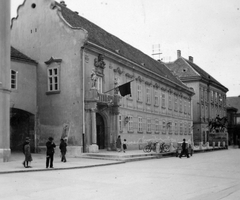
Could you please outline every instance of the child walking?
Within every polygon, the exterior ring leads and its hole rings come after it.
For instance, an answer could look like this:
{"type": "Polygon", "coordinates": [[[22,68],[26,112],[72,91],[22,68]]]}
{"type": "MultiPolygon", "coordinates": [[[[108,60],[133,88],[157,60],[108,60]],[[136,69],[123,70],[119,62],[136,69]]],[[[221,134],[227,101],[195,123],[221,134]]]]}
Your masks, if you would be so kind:
{"type": "Polygon", "coordinates": [[[123,150],[124,154],[127,148],[127,144],[126,139],[124,139],[123,144],[123,150]]]}

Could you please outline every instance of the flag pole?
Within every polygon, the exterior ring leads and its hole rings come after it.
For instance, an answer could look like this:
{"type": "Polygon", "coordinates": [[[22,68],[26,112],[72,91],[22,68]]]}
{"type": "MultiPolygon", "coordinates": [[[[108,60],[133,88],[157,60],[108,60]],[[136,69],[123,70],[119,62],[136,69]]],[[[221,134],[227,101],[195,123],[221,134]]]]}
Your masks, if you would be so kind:
{"type": "Polygon", "coordinates": [[[107,93],[123,85],[131,82],[135,80],[134,79],[128,82],[113,88],[114,89],[111,89],[103,93],[107,93]]]}

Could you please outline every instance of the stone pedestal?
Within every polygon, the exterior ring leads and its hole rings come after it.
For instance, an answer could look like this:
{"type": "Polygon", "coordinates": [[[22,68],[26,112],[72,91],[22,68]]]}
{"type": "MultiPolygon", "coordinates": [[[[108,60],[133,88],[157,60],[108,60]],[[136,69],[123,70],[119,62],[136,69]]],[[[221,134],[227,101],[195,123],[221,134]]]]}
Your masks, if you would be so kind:
{"type": "Polygon", "coordinates": [[[97,144],[93,144],[89,146],[89,153],[98,153],[99,151],[98,145],[97,144]]]}
{"type": "Polygon", "coordinates": [[[203,148],[203,142],[200,142],[199,145],[199,149],[202,150],[203,148]]]}

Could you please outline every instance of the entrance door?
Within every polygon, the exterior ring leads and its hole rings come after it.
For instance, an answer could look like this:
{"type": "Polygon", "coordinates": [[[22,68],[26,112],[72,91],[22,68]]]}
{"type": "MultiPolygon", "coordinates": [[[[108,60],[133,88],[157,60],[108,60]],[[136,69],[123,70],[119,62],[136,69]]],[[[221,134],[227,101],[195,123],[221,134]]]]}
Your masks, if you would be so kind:
{"type": "Polygon", "coordinates": [[[97,139],[97,144],[100,150],[101,149],[105,149],[105,133],[104,122],[103,117],[99,114],[97,112],[96,117],[96,123],[97,139]]]}

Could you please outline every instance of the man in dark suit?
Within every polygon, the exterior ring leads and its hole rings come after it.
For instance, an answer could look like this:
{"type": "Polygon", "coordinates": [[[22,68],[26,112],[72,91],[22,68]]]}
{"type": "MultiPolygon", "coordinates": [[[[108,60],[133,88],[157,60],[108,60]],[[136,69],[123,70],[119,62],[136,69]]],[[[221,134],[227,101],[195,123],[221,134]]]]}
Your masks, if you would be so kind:
{"type": "Polygon", "coordinates": [[[54,142],[53,143],[53,139],[54,138],[50,137],[49,136],[48,141],[46,144],[47,149],[46,152],[46,168],[47,168],[49,167],[49,163],[50,161],[50,168],[54,168],[53,167],[54,151],[55,153],[54,149],[56,146],[54,142]]]}
{"type": "Polygon", "coordinates": [[[181,159],[182,155],[186,155],[187,157],[188,158],[189,158],[188,149],[187,142],[186,144],[185,139],[183,139],[182,148],[181,155],[180,153],[179,159],[180,157],[181,159]]]}

